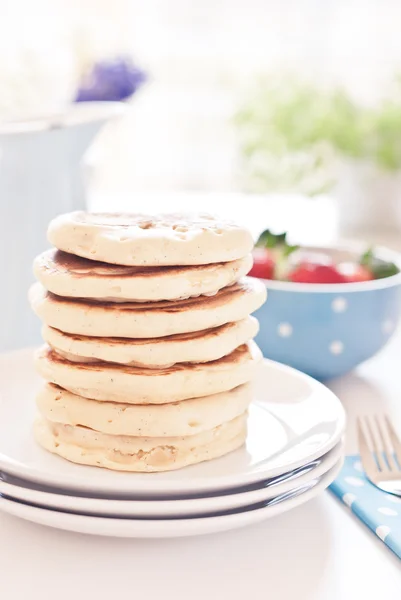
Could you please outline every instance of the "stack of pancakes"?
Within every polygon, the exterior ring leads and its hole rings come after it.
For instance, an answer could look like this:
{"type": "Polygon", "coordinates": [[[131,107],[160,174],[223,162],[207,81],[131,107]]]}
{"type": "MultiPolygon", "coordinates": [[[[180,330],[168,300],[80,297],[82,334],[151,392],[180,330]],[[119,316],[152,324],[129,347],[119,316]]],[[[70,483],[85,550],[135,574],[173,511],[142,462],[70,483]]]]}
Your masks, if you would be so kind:
{"type": "Polygon", "coordinates": [[[252,237],[246,229],[207,215],[188,216],[176,214],[153,217],[141,215],[93,214],[78,212],[57,217],[49,226],[48,239],[56,247],[35,258],[34,269],[38,281],[30,291],[31,306],[43,322],[43,337],[46,343],[36,354],[36,368],[47,382],[38,395],[37,402],[41,416],[35,427],[36,440],[46,449],[74,462],[127,471],[164,471],[222,456],[242,445],[246,436],[247,410],[252,397],[250,384],[262,355],[252,339],[258,331],[258,323],[250,314],[266,300],[266,289],[260,281],[245,277],[251,266],[252,237]]]}

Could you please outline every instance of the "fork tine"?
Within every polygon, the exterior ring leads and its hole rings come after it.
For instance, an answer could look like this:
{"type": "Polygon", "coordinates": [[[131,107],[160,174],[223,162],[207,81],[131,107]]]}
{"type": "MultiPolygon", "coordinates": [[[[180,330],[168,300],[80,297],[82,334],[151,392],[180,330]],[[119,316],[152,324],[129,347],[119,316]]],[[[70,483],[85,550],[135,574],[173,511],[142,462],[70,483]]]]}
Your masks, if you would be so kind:
{"type": "Polygon", "coordinates": [[[384,418],[389,434],[390,439],[393,446],[394,452],[398,462],[398,464],[401,468],[401,444],[397,434],[394,429],[392,424],[387,414],[386,416],[385,414],[384,418]]]}
{"type": "Polygon", "coordinates": [[[381,434],[382,439],[384,443],[385,451],[385,455],[389,468],[389,470],[394,472],[399,470],[397,463],[394,458],[393,454],[394,450],[393,445],[391,441],[391,437],[388,424],[388,418],[385,416],[380,417],[376,417],[376,423],[379,430],[381,434]]]}
{"type": "Polygon", "coordinates": [[[371,450],[369,447],[369,443],[366,434],[363,421],[361,417],[357,417],[357,430],[358,444],[362,462],[365,472],[370,476],[374,477],[378,473],[378,469],[371,450]]]}
{"type": "Polygon", "coordinates": [[[388,466],[386,462],[383,457],[384,448],[384,444],[381,438],[381,434],[380,430],[378,430],[376,421],[374,416],[367,416],[365,419],[370,432],[371,440],[372,438],[373,448],[375,452],[375,457],[381,472],[385,472],[389,470],[388,466]]]}

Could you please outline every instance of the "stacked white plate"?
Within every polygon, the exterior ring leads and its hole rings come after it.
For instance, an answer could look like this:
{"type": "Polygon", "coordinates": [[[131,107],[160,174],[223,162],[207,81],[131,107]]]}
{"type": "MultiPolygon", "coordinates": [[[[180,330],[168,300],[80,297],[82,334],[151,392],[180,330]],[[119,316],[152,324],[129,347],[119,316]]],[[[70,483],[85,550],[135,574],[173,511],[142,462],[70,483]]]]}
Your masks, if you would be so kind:
{"type": "Polygon", "coordinates": [[[294,370],[270,361],[264,361],[255,389],[255,399],[250,411],[249,430],[246,446],[220,459],[171,472],[151,474],[121,473],[73,464],[46,452],[36,445],[31,432],[35,414],[34,396],[39,383],[32,366],[31,350],[0,356],[0,510],[51,527],[92,534],[125,537],[173,537],[203,534],[232,529],[261,521],[291,509],[318,495],[334,480],[342,464],[342,440],[345,424],[344,411],[338,399],[322,384],[294,370]]]}

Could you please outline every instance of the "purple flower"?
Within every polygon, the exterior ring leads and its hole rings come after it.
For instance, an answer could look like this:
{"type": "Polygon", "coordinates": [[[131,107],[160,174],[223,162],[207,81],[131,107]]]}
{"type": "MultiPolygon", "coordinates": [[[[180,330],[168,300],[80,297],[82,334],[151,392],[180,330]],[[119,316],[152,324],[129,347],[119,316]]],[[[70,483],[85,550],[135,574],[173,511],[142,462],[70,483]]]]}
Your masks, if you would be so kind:
{"type": "Polygon", "coordinates": [[[108,61],[100,61],[94,64],[90,72],[83,79],[77,93],[75,102],[100,101],[120,101],[131,97],[146,79],[145,73],[133,64],[131,59],[127,57],[119,57],[108,61]]]}

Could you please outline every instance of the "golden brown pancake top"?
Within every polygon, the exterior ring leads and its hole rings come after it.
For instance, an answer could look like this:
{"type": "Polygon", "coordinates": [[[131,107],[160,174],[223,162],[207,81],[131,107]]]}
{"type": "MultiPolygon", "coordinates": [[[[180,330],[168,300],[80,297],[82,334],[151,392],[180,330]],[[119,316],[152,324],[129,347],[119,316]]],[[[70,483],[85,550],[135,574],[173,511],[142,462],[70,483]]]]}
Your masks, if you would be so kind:
{"type": "Polygon", "coordinates": [[[199,364],[195,363],[177,363],[166,368],[154,369],[104,362],[106,361],[99,361],[87,363],[72,362],[58,354],[56,351],[49,347],[45,348],[40,352],[51,362],[61,365],[66,365],[74,369],[93,371],[104,371],[105,369],[128,373],[135,375],[147,375],[152,376],[165,375],[182,370],[191,371],[204,370],[208,365],[215,366],[219,366],[239,364],[250,359],[252,355],[251,351],[247,344],[243,344],[233,351],[232,353],[217,360],[206,363],[199,364]]]}
{"type": "Polygon", "coordinates": [[[55,328],[50,328],[56,330],[58,334],[71,340],[76,341],[95,340],[100,343],[118,345],[142,345],[150,343],[155,344],[159,341],[165,343],[180,341],[193,340],[201,338],[205,339],[219,336],[236,326],[236,322],[232,323],[228,323],[210,329],[186,333],[175,334],[156,338],[127,338],[105,337],[100,337],[98,336],[89,338],[83,335],[64,332],[55,328]]]}
{"type": "Polygon", "coordinates": [[[144,277],[156,276],[161,277],[170,277],[180,273],[202,271],[212,271],[226,263],[215,263],[207,265],[194,265],[177,267],[173,266],[150,267],[136,266],[126,266],[114,265],[99,261],[91,260],[58,250],[53,249],[42,255],[41,260],[41,266],[49,271],[55,271],[67,273],[77,278],[97,278],[124,277],[128,278],[137,276],[144,277]]]}
{"type": "Polygon", "coordinates": [[[251,293],[253,289],[252,285],[245,280],[243,280],[233,285],[222,289],[212,296],[201,296],[178,300],[161,301],[153,302],[114,302],[89,299],[69,298],[60,297],[47,291],[46,295],[48,299],[56,304],[66,304],[80,306],[85,309],[89,310],[94,308],[112,310],[123,312],[138,311],[142,312],[161,311],[167,313],[174,313],[197,309],[214,309],[225,304],[235,297],[241,296],[247,293],[251,293]]]}

